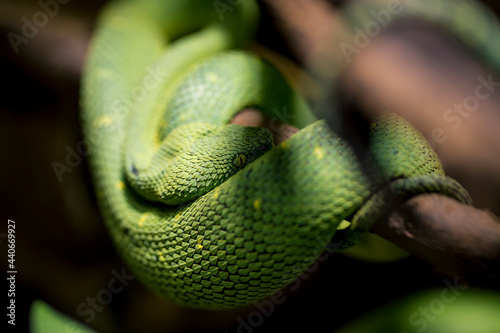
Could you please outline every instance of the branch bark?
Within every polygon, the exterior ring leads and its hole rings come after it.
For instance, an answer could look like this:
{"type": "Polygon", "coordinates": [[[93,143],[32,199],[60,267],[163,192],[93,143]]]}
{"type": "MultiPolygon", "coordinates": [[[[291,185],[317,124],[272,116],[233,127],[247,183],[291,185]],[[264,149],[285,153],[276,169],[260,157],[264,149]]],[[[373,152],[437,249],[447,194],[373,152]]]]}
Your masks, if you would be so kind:
{"type": "Polygon", "coordinates": [[[450,198],[437,194],[423,194],[411,198],[391,211],[373,227],[372,231],[442,270],[459,276],[470,284],[497,287],[500,281],[500,221],[490,213],[460,203],[450,198]]]}

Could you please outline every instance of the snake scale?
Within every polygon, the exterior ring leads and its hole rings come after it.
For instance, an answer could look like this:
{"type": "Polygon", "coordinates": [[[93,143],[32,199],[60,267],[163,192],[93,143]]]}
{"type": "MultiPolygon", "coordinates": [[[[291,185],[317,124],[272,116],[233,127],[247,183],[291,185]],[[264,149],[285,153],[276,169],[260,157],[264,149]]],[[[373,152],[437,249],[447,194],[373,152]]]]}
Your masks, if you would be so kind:
{"type": "MultiPolygon", "coordinates": [[[[241,49],[251,40],[258,24],[258,7],[253,0],[233,1],[222,18],[211,0],[161,0],[116,0],[106,6],[99,18],[84,69],[82,88],[82,125],[89,152],[89,163],[99,205],[111,237],[120,255],[140,280],[155,292],[185,306],[214,309],[235,307],[263,298],[285,286],[307,268],[323,250],[344,220],[349,218],[350,226],[342,231],[345,244],[350,244],[373,223],[388,193],[407,195],[426,192],[439,192],[470,204],[469,194],[456,182],[445,176],[437,156],[420,133],[404,120],[394,115],[383,116],[371,126],[371,159],[378,171],[378,179],[368,179],[350,146],[330,130],[322,120],[316,120],[304,101],[271,64],[241,49]],[[269,130],[228,124],[235,113],[247,107],[257,108],[271,117],[277,117],[275,111],[287,108],[292,124],[303,129],[275,148],[269,130]]],[[[453,8],[471,5],[465,1],[409,1],[406,14],[437,21],[453,8]]],[[[460,35],[472,35],[447,21],[445,27],[460,35]]],[[[488,40],[472,38],[478,45],[488,51],[488,40]]],[[[385,2],[372,1],[373,9],[385,2]]]]}

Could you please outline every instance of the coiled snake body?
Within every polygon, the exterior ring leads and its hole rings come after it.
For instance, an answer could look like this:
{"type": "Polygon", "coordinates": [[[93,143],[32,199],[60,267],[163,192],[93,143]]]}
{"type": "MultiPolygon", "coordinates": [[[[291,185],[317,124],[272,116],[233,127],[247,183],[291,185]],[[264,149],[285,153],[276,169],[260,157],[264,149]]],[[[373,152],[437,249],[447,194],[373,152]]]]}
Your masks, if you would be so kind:
{"type": "Polygon", "coordinates": [[[316,121],[303,100],[271,65],[248,53],[232,50],[244,46],[254,31],[258,16],[256,4],[249,0],[241,1],[220,21],[211,1],[200,0],[164,1],[115,1],[102,12],[88,57],[83,78],[82,123],[90,154],[90,165],[99,203],[112,239],[120,254],[140,280],[156,292],[183,305],[212,309],[238,306],[264,297],[286,285],[307,268],[324,249],[325,244],[335,233],[340,223],[354,214],[351,226],[345,234],[347,244],[368,227],[384,203],[372,190],[387,179],[397,179],[386,188],[395,193],[410,194],[433,191],[443,193],[464,202],[470,202],[468,195],[459,184],[445,176],[436,155],[421,135],[401,118],[389,115],[380,119],[372,128],[372,159],[380,168],[379,180],[367,180],[352,149],[321,121],[316,121]],[[237,112],[246,107],[255,107],[273,117],[273,110],[286,108],[293,124],[304,129],[275,148],[268,130],[227,124],[237,112]]]}

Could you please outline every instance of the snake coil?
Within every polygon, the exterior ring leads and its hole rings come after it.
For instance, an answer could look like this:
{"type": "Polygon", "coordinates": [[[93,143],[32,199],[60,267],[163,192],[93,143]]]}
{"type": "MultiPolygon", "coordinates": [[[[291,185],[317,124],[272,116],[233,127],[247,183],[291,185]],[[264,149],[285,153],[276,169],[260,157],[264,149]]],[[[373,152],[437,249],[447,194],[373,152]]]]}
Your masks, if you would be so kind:
{"type": "MultiPolygon", "coordinates": [[[[346,244],[370,227],[370,222],[383,204],[382,196],[373,195],[373,181],[367,179],[349,145],[330,131],[323,121],[316,121],[305,103],[275,68],[256,56],[236,49],[245,47],[254,32],[259,19],[255,1],[244,0],[220,21],[211,1],[201,0],[163,1],[157,0],[113,1],[101,14],[85,66],[82,93],[82,125],[91,153],[89,160],[97,197],[107,227],[117,250],[139,279],[157,293],[186,306],[217,309],[238,306],[263,298],[285,286],[307,268],[324,249],[324,245],[334,236],[340,223],[350,216],[355,216],[344,236],[346,244]],[[256,107],[273,118],[275,110],[288,109],[291,123],[303,129],[275,148],[268,130],[227,124],[236,113],[245,107],[256,107]]],[[[372,156],[381,169],[380,180],[398,178],[386,191],[402,194],[414,194],[428,191],[441,192],[468,203],[468,195],[459,184],[445,176],[436,155],[422,136],[408,123],[392,114],[377,120],[372,131],[372,156]]]]}

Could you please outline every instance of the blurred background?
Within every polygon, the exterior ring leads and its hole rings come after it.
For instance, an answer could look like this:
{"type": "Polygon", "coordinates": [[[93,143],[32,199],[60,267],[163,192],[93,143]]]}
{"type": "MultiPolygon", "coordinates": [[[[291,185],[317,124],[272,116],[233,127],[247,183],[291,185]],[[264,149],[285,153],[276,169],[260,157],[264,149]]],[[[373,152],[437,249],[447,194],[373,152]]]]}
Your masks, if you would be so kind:
{"type": "MultiPolygon", "coordinates": [[[[361,315],[401,297],[433,287],[439,291],[461,282],[411,255],[399,260],[380,263],[360,260],[336,253],[326,255],[296,282],[284,290],[279,301],[263,309],[264,304],[252,304],[244,308],[220,312],[185,309],[155,296],[133,278],[112,247],[97,208],[87,165],[79,121],[79,79],[87,47],[98,11],[107,1],[59,1],[59,8],[42,26],[30,31],[26,26],[49,1],[19,0],[0,0],[0,72],[3,78],[0,99],[0,201],[4,221],[10,219],[16,221],[16,329],[27,332],[29,307],[34,299],[42,299],[60,311],[100,332],[277,332],[303,330],[321,332],[332,332],[361,315]],[[13,33],[27,38],[13,39],[13,33]]],[[[349,65],[339,81],[341,96],[335,95],[342,107],[342,115],[325,115],[336,121],[337,129],[346,133],[355,128],[357,119],[373,116],[382,110],[399,113],[415,125],[429,140],[438,154],[447,173],[465,186],[472,196],[476,207],[500,216],[500,94],[496,90],[469,116],[450,122],[442,114],[475,92],[479,76],[499,81],[498,70],[490,66],[461,40],[438,27],[420,22],[408,22],[378,36],[349,65]]],[[[262,21],[254,50],[274,63],[290,77],[309,100],[323,112],[329,105],[329,87],[304,72],[303,67],[316,69],[332,46],[339,56],[343,36],[340,10],[348,1],[304,0],[261,0],[262,21]]],[[[7,227],[0,230],[1,267],[7,271],[7,227]]],[[[496,16],[500,11],[500,5],[492,0],[483,2],[496,16]]],[[[389,319],[394,307],[378,315],[389,319]]],[[[468,290],[481,290],[479,285],[468,290]]],[[[433,297],[421,301],[429,303],[433,297]]]]}

